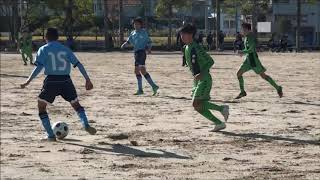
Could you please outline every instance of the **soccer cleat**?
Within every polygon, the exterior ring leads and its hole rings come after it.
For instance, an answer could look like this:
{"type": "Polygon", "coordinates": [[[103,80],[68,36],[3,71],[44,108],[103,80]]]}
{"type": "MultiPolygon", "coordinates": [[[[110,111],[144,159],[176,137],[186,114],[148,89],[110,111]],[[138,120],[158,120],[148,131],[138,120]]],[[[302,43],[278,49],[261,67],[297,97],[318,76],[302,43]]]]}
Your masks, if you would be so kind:
{"type": "Polygon", "coordinates": [[[244,90],[243,92],[239,92],[241,93],[234,99],[239,99],[248,95],[247,94],[244,90]]]}
{"type": "Polygon", "coordinates": [[[223,108],[222,112],[221,113],[223,116],[226,123],[229,117],[229,106],[228,105],[224,105],[223,108]]]}
{"type": "Polygon", "coordinates": [[[91,135],[95,135],[97,131],[96,129],[90,126],[88,127],[86,127],[85,130],[86,131],[91,135]]]}
{"type": "Polygon", "coordinates": [[[209,131],[210,132],[216,132],[226,128],[226,126],[224,122],[223,122],[220,124],[215,125],[215,128],[214,129],[209,131]]]}
{"type": "Polygon", "coordinates": [[[277,92],[279,96],[279,98],[282,98],[283,97],[283,93],[282,88],[280,85],[279,88],[277,91],[277,92]]]}
{"type": "Polygon", "coordinates": [[[157,86],[155,86],[152,88],[153,92],[153,96],[157,95],[159,87],[157,86]]]}
{"type": "Polygon", "coordinates": [[[135,95],[140,95],[144,94],[143,90],[139,90],[135,93],[133,94],[135,95]]]}

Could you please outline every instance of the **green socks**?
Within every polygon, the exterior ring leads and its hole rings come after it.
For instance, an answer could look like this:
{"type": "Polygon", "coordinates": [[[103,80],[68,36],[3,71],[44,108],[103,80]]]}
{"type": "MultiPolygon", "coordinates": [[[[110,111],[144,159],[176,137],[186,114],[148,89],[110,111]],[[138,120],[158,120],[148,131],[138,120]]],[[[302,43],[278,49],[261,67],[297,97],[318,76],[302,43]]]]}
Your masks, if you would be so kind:
{"type": "Polygon", "coordinates": [[[239,77],[238,78],[241,92],[245,92],[244,87],[244,81],[243,76],[239,77]]]}
{"type": "Polygon", "coordinates": [[[206,110],[210,109],[215,110],[221,112],[223,111],[223,106],[221,106],[211,103],[208,101],[207,101],[203,103],[203,109],[208,109],[206,110]]]}
{"type": "Polygon", "coordinates": [[[267,76],[265,80],[268,81],[277,91],[279,88],[279,87],[273,79],[269,76],[267,76]]]}
{"type": "Polygon", "coordinates": [[[203,109],[200,113],[199,111],[200,114],[209,120],[216,124],[221,124],[222,122],[217,118],[207,109],[203,109]]]}

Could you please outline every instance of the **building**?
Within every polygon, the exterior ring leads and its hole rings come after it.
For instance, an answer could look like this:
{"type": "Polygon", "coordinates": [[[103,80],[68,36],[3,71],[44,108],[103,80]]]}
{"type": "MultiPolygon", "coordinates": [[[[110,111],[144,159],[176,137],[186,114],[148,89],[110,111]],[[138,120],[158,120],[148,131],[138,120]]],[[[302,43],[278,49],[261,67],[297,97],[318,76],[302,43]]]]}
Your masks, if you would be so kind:
{"type": "MultiPolygon", "coordinates": [[[[273,0],[272,5],[272,32],[283,34],[287,34],[291,40],[291,41],[295,42],[295,35],[297,24],[297,16],[296,18],[297,10],[297,0],[273,0]]],[[[320,1],[316,1],[315,3],[311,3],[306,0],[302,0],[301,7],[301,27],[300,31],[302,43],[303,46],[320,46],[320,1]]]]}

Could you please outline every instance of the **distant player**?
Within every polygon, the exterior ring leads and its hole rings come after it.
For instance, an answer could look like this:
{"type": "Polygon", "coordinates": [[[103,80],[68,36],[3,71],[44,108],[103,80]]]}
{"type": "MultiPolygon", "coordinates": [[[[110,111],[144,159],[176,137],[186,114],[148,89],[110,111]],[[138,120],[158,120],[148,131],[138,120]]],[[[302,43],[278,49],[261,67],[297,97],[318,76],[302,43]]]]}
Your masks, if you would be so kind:
{"type": "Polygon", "coordinates": [[[146,30],[142,28],[143,24],[143,20],[140,18],[135,18],[133,22],[134,28],[135,30],[131,32],[126,42],[122,44],[121,48],[124,49],[127,45],[128,44],[132,44],[134,48],[135,68],[135,74],[137,79],[138,85],[138,89],[136,93],[133,95],[140,95],[144,93],[143,91],[142,82],[142,75],[144,76],[147,81],[151,86],[153,91],[153,95],[156,95],[159,88],[154,82],[151,77],[149,73],[146,70],[145,62],[146,60],[146,50],[150,55],[151,51],[151,40],[146,30]]]}
{"type": "Polygon", "coordinates": [[[245,37],[244,44],[244,48],[242,51],[238,51],[241,57],[243,53],[245,56],[245,60],[241,66],[237,73],[238,81],[239,79],[240,90],[240,94],[235,99],[239,99],[247,95],[246,91],[244,89],[244,83],[243,74],[249,70],[253,70],[255,73],[260,75],[261,77],[267,81],[276,89],[278,94],[280,98],[283,96],[282,87],[276,84],[276,83],[271,77],[266,74],[265,75],[266,70],[259,60],[256,50],[256,40],[254,36],[251,31],[251,25],[247,23],[243,23],[242,26],[243,33],[245,37]]]}
{"type": "Polygon", "coordinates": [[[19,40],[20,51],[22,56],[23,62],[24,60],[24,65],[27,65],[27,62],[30,61],[30,64],[33,65],[32,47],[32,35],[28,32],[24,32],[23,31],[22,36],[19,40]]]}
{"type": "Polygon", "coordinates": [[[185,53],[186,61],[187,65],[192,73],[194,78],[192,91],[193,105],[194,109],[206,118],[213,122],[215,124],[215,128],[211,131],[213,132],[218,131],[226,128],[225,123],[221,121],[212,114],[209,110],[215,110],[220,112],[224,117],[225,121],[227,121],[229,114],[229,106],[225,105],[220,106],[209,102],[210,98],[210,93],[212,86],[212,78],[210,74],[210,68],[213,66],[214,62],[210,55],[206,53],[204,49],[197,43],[193,39],[195,32],[196,34],[196,29],[194,25],[186,24],[181,30],[181,37],[183,41],[186,45],[184,55],[185,53]]]}
{"type": "Polygon", "coordinates": [[[64,46],[58,42],[58,33],[57,29],[53,28],[47,28],[46,38],[47,44],[43,46],[38,50],[35,63],[36,67],[31,74],[27,81],[23,84],[21,84],[21,88],[25,88],[42,70],[44,67],[44,72],[46,76],[38,101],[39,116],[41,120],[42,124],[46,131],[48,136],[47,140],[55,142],[56,138],[51,128],[50,121],[46,109],[47,103],[54,103],[55,97],[61,95],[66,101],[70,102],[71,105],[77,113],[84,128],[89,134],[93,135],[96,133],[96,129],[90,126],[88,122],[86,114],[84,108],[81,106],[77,97],[77,93],[72,81],[69,75],[71,70],[71,64],[79,69],[86,81],[85,88],[86,86],[86,90],[91,90],[93,86],[87,73],[83,65],[79,61],[70,49],[64,46]]]}

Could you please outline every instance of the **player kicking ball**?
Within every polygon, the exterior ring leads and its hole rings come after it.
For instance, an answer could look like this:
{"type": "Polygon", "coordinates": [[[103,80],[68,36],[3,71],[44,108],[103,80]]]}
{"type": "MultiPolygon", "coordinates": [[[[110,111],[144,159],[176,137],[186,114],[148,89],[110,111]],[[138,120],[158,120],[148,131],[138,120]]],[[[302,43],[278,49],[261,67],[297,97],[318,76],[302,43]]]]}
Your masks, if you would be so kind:
{"type": "Polygon", "coordinates": [[[226,124],[218,119],[212,114],[210,110],[215,110],[220,112],[224,117],[225,121],[229,120],[228,119],[229,113],[229,106],[225,105],[220,106],[209,102],[210,98],[210,93],[212,86],[212,78],[210,74],[210,68],[213,66],[214,62],[210,55],[206,53],[204,49],[198,44],[193,40],[194,35],[196,32],[196,28],[192,25],[188,24],[183,26],[181,30],[181,37],[182,41],[186,44],[184,53],[187,65],[192,73],[194,78],[192,91],[193,105],[194,109],[207,119],[211,121],[215,124],[215,128],[211,132],[219,131],[226,128],[226,124]]]}
{"type": "Polygon", "coordinates": [[[127,45],[128,44],[132,44],[134,48],[135,68],[135,73],[137,80],[138,85],[138,89],[136,93],[133,95],[141,95],[145,92],[143,92],[142,83],[142,75],[144,76],[147,81],[151,86],[153,91],[153,96],[157,95],[157,94],[159,87],[155,84],[150,75],[147,71],[146,68],[145,64],[146,58],[146,50],[150,55],[151,51],[151,40],[146,30],[142,28],[143,24],[143,20],[139,17],[134,19],[133,23],[134,27],[135,30],[131,32],[126,42],[121,45],[121,48],[124,49],[127,45]]]}
{"type": "Polygon", "coordinates": [[[85,87],[87,91],[93,89],[93,85],[83,65],[79,61],[70,49],[64,46],[58,42],[58,33],[57,29],[53,28],[48,28],[46,34],[46,38],[47,44],[39,48],[36,57],[35,63],[36,67],[31,74],[25,83],[21,84],[21,88],[25,88],[42,70],[44,67],[44,74],[47,75],[44,81],[43,87],[39,96],[38,102],[39,116],[41,120],[43,126],[47,133],[47,141],[56,141],[56,138],[51,127],[49,117],[46,108],[48,103],[54,103],[55,97],[61,95],[66,101],[70,102],[71,105],[77,113],[79,117],[83,127],[88,133],[92,135],[96,134],[96,129],[90,126],[84,109],[80,104],[78,99],[76,90],[71,79],[69,75],[71,70],[71,64],[79,69],[86,81],[85,87]]]}
{"type": "Polygon", "coordinates": [[[245,37],[244,44],[245,48],[241,51],[237,51],[242,58],[243,53],[245,56],[245,60],[241,66],[237,73],[237,76],[239,81],[240,89],[240,94],[234,99],[239,99],[247,95],[246,91],[244,89],[244,83],[243,74],[248,71],[252,70],[257,74],[258,74],[264,79],[270,83],[277,91],[278,94],[280,98],[283,97],[282,87],[276,84],[276,83],[271,77],[266,74],[266,70],[259,60],[256,50],[256,41],[254,36],[252,32],[251,31],[251,25],[247,23],[243,23],[242,26],[242,30],[245,37]]]}

